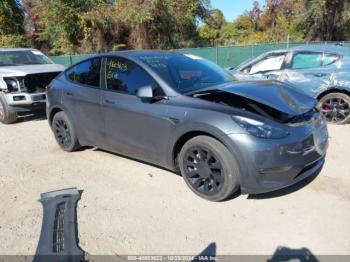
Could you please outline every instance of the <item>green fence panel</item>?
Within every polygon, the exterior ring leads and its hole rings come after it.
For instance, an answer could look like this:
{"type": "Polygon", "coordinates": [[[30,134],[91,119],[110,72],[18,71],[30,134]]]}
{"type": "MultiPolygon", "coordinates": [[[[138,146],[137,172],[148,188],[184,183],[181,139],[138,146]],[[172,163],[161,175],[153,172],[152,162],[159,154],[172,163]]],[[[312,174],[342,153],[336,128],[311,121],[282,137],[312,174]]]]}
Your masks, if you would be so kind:
{"type": "Polygon", "coordinates": [[[181,52],[183,52],[182,53],[195,55],[210,60],[214,62],[217,62],[217,57],[216,48],[214,47],[210,47],[206,48],[192,48],[176,50],[181,52]]]}
{"type": "Polygon", "coordinates": [[[50,59],[55,63],[64,65],[65,67],[69,67],[69,66],[78,62],[92,55],[66,55],[64,56],[50,56],[50,59]]]}
{"type": "MultiPolygon", "coordinates": [[[[211,47],[201,48],[189,48],[176,50],[182,53],[196,55],[212,61],[216,63],[225,68],[230,67],[234,67],[249,59],[251,59],[269,51],[289,48],[302,45],[306,45],[310,44],[314,45],[321,44],[336,44],[333,42],[316,42],[308,43],[302,42],[304,43],[279,43],[261,44],[242,46],[211,47]]],[[[67,67],[84,59],[92,55],[86,54],[88,55],[81,55],[51,56],[50,58],[56,63],[61,64],[67,67]]],[[[343,45],[350,48],[350,42],[343,42],[343,45]]]]}
{"type": "Polygon", "coordinates": [[[232,46],[228,47],[218,47],[218,59],[217,63],[221,66],[225,68],[231,67],[235,67],[237,66],[248,59],[251,59],[253,56],[252,47],[250,46],[232,46]]]}
{"type": "Polygon", "coordinates": [[[88,54],[90,55],[79,55],[71,56],[72,58],[72,64],[74,64],[80,62],[80,61],[89,57],[93,55],[88,54]]]}
{"type": "Polygon", "coordinates": [[[70,66],[71,64],[71,56],[50,56],[50,58],[54,63],[64,65],[66,67],[70,66]]]}
{"type": "Polygon", "coordinates": [[[253,50],[254,57],[258,56],[266,52],[272,51],[274,50],[285,49],[287,48],[287,44],[285,43],[277,43],[275,44],[270,44],[258,45],[254,45],[252,46],[253,50]]]}

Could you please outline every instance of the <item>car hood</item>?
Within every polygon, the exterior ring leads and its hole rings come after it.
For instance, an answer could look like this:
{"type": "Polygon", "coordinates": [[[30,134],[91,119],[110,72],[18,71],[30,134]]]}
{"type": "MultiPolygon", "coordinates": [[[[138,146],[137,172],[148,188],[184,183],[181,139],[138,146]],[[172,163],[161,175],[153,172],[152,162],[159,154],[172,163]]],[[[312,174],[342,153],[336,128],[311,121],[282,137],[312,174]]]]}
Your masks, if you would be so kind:
{"type": "Polygon", "coordinates": [[[226,92],[241,96],[260,103],[273,108],[291,116],[299,115],[309,111],[316,106],[317,101],[315,99],[304,94],[292,87],[285,84],[281,82],[275,81],[261,81],[257,82],[247,82],[229,83],[216,87],[215,89],[226,92]]]}
{"type": "Polygon", "coordinates": [[[56,72],[60,72],[65,70],[65,68],[63,65],[55,64],[43,64],[39,65],[29,65],[9,66],[0,67],[0,76],[24,76],[28,74],[43,73],[56,72]]]}

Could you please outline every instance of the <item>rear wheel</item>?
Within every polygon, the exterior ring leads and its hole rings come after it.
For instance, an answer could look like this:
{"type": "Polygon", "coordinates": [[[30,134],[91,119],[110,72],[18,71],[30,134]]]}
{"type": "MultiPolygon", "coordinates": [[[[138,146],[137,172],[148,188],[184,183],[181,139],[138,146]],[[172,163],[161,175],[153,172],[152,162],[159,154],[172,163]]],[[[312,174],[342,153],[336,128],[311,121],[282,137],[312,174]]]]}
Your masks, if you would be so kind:
{"type": "Polygon", "coordinates": [[[318,106],[319,110],[323,113],[328,123],[338,124],[340,125],[345,124],[350,122],[350,98],[348,95],[341,93],[330,93],[320,99],[318,106]]]}
{"type": "Polygon", "coordinates": [[[204,136],[198,136],[185,143],[179,155],[179,161],[178,161],[182,175],[186,183],[193,192],[203,198],[212,201],[220,201],[226,199],[239,189],[239,179],[240,173],[236,159],[234,157],[224,145],[212,137],[204,136]]]}
{"type": "Polygon", "coordinates": [[[4,124],[9,124],[13,123],[17,121],[17,113],[10,110],[3,93],[0,93],[0,122],[4,124]]]}
{"type": "Polygon", "coordinates": [[[74,128],[66,114],[62,111],[55,114],[52,121],[52,129],[54,133],[57,142],[61,148],[62,149],[68,152],[72,152],[80,148],[81,147],[77,138],[74,128]]]}

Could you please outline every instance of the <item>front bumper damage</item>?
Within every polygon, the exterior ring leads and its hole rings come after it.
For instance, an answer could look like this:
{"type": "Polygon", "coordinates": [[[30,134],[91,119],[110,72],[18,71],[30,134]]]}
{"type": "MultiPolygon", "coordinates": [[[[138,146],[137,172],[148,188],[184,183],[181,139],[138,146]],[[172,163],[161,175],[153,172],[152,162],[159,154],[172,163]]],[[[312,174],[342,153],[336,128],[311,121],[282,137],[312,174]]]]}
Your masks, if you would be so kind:
{"type": "Polygon", "coordinates": [[[34,260],[34,262],[48,262],[46,261],[59,262],[67,261],[76,262],[80,262],[85,261],[85,253],[79,246],[77,220],[77,202],[80,200],[82,192],[74,188],[70,188],[61,190],[43,193],[40,200],[43,206],[43,216],[42,227],[39,241],[34,260]]]}
{"type": "Polygon", "coordinates": [[[29,94],[31,93],[23,93],[20,92],[16,93],[4,93],[7,104],[12,107],[29,107],[34,106],[40,104],[45,104],[46,102],[46,93],[44,92],[29,94]]]}
{"type": "MultiPolygon", "coordinates": [[[[240,181],[241,183],[241,190],[243,194],[253,194],[264,193],[284,188],[296,183],[318,172],[323,166],[328,145],[328,134],[326,125],[317,126],[315,131],[314,124],[310,123],[309,124],[293,127],[293,131],[287,138],[279,140],[256,138],[248,134],[234,134],[228,135],[232,145],[230,149],[239,160],[241,173],[240,181]]],[[[322,118],[319,114],[317,118],[322,118]]]]}

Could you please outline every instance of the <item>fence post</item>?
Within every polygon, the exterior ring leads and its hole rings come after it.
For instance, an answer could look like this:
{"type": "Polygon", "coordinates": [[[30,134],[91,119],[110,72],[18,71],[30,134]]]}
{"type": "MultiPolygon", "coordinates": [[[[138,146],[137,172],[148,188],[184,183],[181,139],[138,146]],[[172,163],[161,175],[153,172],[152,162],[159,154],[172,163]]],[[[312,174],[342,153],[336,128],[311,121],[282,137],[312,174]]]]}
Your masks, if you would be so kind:
{"type": "Polygon", "coordinates": [[[70,65],[74,64],[73,63],[72,60],[72,56],[70,55],[69,54],[70,65]]]}
{"type": "Polygon", "coordinates": [[[218,45],[216,45],[215,52],[215,56],[216,64],[218,64],[218,45]]]}
{"type": "Polygon", "coordinates": [[[254,57],[254,44],[252,44],[251,47],[251,53],[253,59],[254,57]]]}

